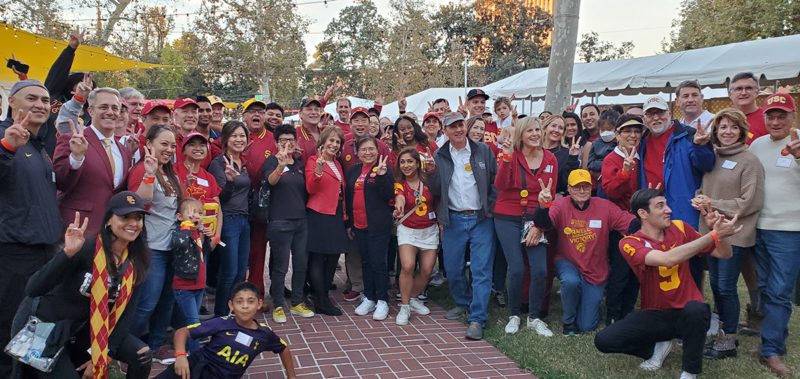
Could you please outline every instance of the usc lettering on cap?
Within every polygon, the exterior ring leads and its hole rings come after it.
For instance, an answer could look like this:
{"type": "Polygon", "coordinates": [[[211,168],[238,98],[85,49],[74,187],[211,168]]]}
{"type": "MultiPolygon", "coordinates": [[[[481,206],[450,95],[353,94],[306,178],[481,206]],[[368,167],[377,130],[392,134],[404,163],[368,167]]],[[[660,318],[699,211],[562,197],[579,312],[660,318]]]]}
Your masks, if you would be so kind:
{"type": "Polygon", "coordinates": [[[786,104],[786,98],[782,96],[778,95],[779,96],[773,96],[768,99],[767,100],[767,104],[770,105],[774,104],[775,103],[786,104]]]}

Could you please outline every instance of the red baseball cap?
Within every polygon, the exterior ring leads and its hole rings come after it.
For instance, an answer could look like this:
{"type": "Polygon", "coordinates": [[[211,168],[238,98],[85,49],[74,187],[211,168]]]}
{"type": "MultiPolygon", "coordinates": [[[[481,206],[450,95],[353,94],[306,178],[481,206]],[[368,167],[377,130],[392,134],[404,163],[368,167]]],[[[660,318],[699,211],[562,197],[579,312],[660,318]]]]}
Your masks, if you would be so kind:
{"type": "Polygon", "coordinates": [[[352,118],[356,113],[362,113],[368,117],[369,117],[369,112],[367,108],[363,107],[355,107],[357,108],[353,108],[351,111],[350,117],[352,118]]]}
{"type": "Polygon", "coordinates": [[[208,144],[208,139],[202,134],[198,132],[194,131],[192,132],[191,132],[183,138],[181,149],[185,149],[185,147],[192,139],[197,138],[202,139],[204,143],[208,144]]]}
{"type": "Polygon", "coordinates": [[[174,101],[174,109],[178,109],[183,108],[187,106],[193,106],[197,108],[199,108],[198,104],[197,103],[194,99],[187,97],[183,98],[180,98],[174,101]]]}
{"type": "Polygon", "coordinates": [[[147,115],[157,108],[161,108],[165,110],[171,114],[171,109],[167,103],[162,100],[149,100],[144,106],[141,112],[142,115],[147,115]]]}
{"type": "Polygon", "coordinates": [[[423,122],[430,118],[435,118],[441,123],[442,120],[441,119],[438,113],[434,112],[428,112],[424,115],[423,120],[423,122]]]}
{"type": "Polygon", "coordinates": [[[795,112],[796,110],[795,104],[794,100],[790,94],[782,93],[778,93],[770,96],[766,99],[764,107],[764,112],[776,109],[781,110],[785,112],[795,112]]]}

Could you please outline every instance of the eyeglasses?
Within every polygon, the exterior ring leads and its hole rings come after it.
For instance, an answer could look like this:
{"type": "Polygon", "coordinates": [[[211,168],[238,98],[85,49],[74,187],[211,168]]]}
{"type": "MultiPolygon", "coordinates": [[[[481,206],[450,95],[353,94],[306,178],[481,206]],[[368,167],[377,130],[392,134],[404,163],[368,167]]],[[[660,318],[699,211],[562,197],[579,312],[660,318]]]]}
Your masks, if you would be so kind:
{"type": "Polygon", "coordinates": [[[117,113],[120,111],[120,107],[113,105],[109,106],[109,105],[104,104],[102,105],[96,106],[92,106],[92,108],[94,108],[102,112],[105,112],[109,110],[109,109],[114,112],[117,113]]]}
{"type": "Polygon", "coordinates": [[[752,86],[738,86],[730,89],[730,91],[734,93],[749,92],[754,92],[758,89],[757,88],[752,86]]]}
{"type": "Polygon", "coordinates": [[[278,143],[282,144],[285,143],[294,142],[297,140],[294,138],[279,138],[278,141],[278,143]]]}
{"type": "Polygon", "coordinates": [[[249,109],[244,113],[254,113],[265,114],[266,112],[266,110],[264,109],[249,109]]]}
{"type": "Polygon", "coordinates": [[[668,112],[664,110],[660,110],[656,109],[658,110],[650,110],[644,113],[645,117],[650,118],[661,117],[663,116],[668,112]]]}

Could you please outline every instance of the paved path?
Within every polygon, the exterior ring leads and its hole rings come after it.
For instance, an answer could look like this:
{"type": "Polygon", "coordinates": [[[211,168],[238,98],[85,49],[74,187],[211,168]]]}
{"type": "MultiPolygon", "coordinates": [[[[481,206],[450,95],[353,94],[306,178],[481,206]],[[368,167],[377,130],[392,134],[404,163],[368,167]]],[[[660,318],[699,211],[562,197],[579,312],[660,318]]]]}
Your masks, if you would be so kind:
{"type": "MultiPolygon", "coordinates": [[[[272,323],[271,314],[261,316],[274,331],[288,342],[294,356],[298,378],[535,378],[534,376],[519,369],[518,365],[485,341],[468,341],[463,336],[466,327],[462,322],[445,320],[443,309],[434,303],[427,303],[433,312],[425,317],[413,314],[409,325],[399,326],[393,322],[398,310],[397,302],[392,301],[389,318],[383,321],[375,321],[370,317],[355,316],[354,310],[358,302],[348,303],[342,300],[341,291],[331,291],[344,313],[341,317],[317,316],[306,319],[293,317],[287,313],[288,322],[284,324],[272,323]]],[[[270,352],[261,355],[249,368],[246,378],[283,378],[284,374],[278,357],[270,352]]],[[[337,271],[335,282],[339,288],[343,288],[345,276],[343,271],[337,271]]],[[[160,371],[161,366],[156,363],[154,367],[160,371]]]]}

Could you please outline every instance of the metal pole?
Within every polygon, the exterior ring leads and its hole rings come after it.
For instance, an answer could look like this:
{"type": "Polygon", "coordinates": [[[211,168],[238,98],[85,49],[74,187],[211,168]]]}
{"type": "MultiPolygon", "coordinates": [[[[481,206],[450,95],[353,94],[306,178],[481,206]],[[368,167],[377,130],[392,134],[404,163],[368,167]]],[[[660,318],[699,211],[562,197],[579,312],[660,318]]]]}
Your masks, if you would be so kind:
{"type": "Polygon", "coordinates": [[[549,64],[547,87],[545,99],[545,110],[559,115],[571,98],[573,68],[577,41],[580,0],[558,0],[556,4],[551,53],[549,64]]]}
{"type": "Polygon", "coordinates": [[[464,58],[464,95],[465,97],[467,93],[468,77],[468,56],[465,49],[464,58]]]}

